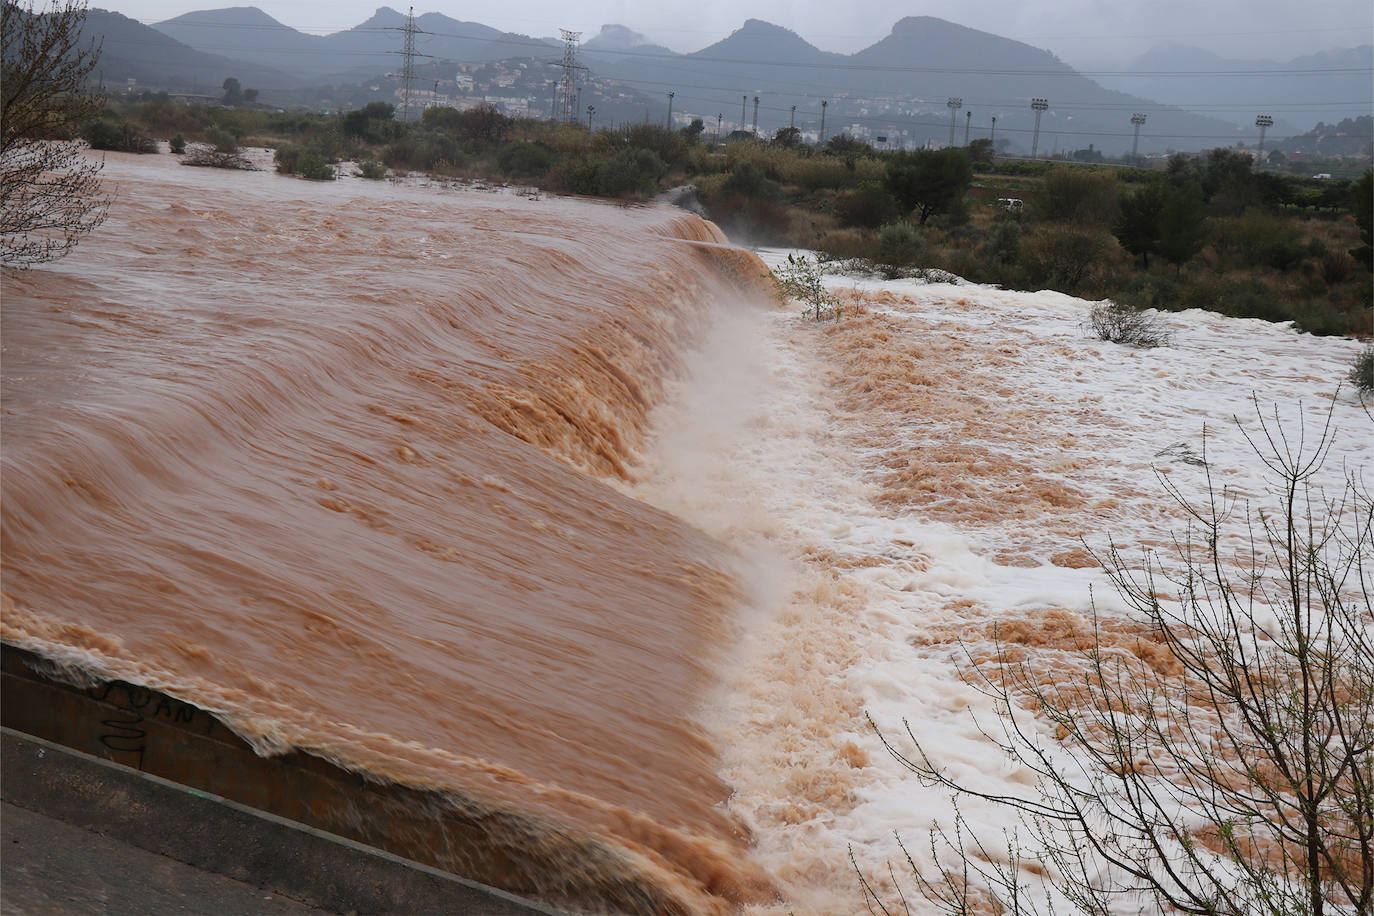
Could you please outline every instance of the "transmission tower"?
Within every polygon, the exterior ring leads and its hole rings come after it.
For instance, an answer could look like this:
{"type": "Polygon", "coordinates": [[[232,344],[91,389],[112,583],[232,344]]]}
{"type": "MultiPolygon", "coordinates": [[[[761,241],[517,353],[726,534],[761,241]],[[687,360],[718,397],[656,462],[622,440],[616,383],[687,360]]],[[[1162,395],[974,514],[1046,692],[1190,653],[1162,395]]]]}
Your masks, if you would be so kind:
{"type": "Polygon", "coordinates": [[[580,120],[576,95],[576,85],[578,71],[587,69],[578,62],[577,53],[581,32],[562,29],[560,33],[564,43],[564,54],[561,65],[563,71],[560,96],[563,121],[580,120]]]}
{"type": "Polygon", "coordinates": [[[430,55],[417,54],[415,47],[415,36],[419,34],[428,34],[416,27],[413,5],[410,9],[403,26],[387,28],[391,30],[400,31],[404,34],[403,49],[399,52],[402,56],[402,68],[399,75],[402,81],[402,120],[408,120],[410,116],[412,88],[415,77],[415,57],[429,57],[430,55]]]}
{"type": "Polygon", "coordinates": [[[1134,113],[1130,120],[1134,127],[1133,143],[1131,155],[1134,160],[1137,156],[1138,143],[1141,126],[1146,122],[1147,116],[1142,113],[1134,113]]]}
{"type": "Polygon", "coordinates": [[[958,109],[962,108],[963,102],[962,97],[949,97],[947,100],[947,106],[950,110],[950,117],[951,115],[949,141],[948,146],[953,147],[955,138],[955,116],[958,109]]]}

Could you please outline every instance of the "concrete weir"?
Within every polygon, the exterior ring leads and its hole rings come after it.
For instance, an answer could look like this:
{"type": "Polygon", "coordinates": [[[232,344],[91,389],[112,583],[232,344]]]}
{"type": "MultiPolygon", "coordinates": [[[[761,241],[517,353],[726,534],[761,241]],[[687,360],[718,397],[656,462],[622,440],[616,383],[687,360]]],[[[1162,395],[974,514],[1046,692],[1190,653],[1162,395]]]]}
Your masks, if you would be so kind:
{"type": "MultiPolygon", "coordinates": [[[[514,850],[488,844],[485,819],[502,815],[461,807],[453,798],[368,782],[315,757],[298,753],[263,759],[208,712],[153,690],[117,681],[81,688],[65,683],[43,659],[6,644],[2,651],[3,794],[6,840],[3,862],[7,910],[93,912],[78,886],[37,887],[80,880],[51,863],[63,841],[84,846],[79,861],[85,866],[105,855],[123,863],[136,856],[151,863],[138,879],[148,885],[121,891],[93,873],[87,878],[104,901],[166,902],[156,881],[206,888],[200,894],[247,894],[255,912],[546,914],[559,912],[471,879],[472,875],[517,886],[536,877],[525,872],[538,867],[514,850]],[[432,867],[425,859],[442,860],[449,868],[432,867]],[[452,864],[469,865],[465,878],[452,864]]],[[[610,906],[638,908],[629,899],[610,906]]]]}

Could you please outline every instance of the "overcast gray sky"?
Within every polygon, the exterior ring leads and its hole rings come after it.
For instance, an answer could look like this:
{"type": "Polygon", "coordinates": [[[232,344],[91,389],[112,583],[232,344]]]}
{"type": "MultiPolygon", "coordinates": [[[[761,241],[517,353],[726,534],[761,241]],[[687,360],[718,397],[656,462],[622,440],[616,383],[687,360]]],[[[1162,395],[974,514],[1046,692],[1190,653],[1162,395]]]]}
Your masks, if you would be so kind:
{"type": "MultiPolygon", "coordinates": [[[[1026,3],[1021,0],[928,0],[921,4],[896,4],[888,0],[661,0],[649,4],[630,0],[523,0],[467,0],[461,1],[416,4],[416,15],[432,12],[538,37],[556,35],[559,28],[580,29],[588,39],[605,23],[620,23],[680,52],[695,51],[724,37],[752,16],[789,28],[822,49],[848,53],[885,37],[894,22],[907,15],[931,15],[1048,49],[1079,68],[1122,62],[1156,44],[1172,41],[1203,47],[1229,57],[1264,57],[1282,59],[1321,50],[1374,42],[1374,9],[1369,0],[1319,0],[1317,4],[1278,0],[1059,0],[1051,3],[1026,3]]],[[[254,4],[288,26],[318,34],[347,29],[365,20],[382,4],[375,0],[247,0],[115,0],[93,3],[150,24],[188,11],[254,4]]],[[[406,3],[385,4],[405,12],[406,3]]]]}

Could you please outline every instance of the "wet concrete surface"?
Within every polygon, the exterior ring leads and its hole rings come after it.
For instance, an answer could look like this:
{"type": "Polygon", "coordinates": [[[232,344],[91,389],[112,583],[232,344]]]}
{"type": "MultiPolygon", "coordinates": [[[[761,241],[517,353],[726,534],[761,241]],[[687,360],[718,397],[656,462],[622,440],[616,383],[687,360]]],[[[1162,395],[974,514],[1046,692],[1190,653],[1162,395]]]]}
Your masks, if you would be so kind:
{"type": "Polygon", "coordinates": [[[267,916],[330,913],[210,872],[6,802],[0,802],[0,912],[17,916],[43,916],[101,914],[260,914],[267,916]]]}

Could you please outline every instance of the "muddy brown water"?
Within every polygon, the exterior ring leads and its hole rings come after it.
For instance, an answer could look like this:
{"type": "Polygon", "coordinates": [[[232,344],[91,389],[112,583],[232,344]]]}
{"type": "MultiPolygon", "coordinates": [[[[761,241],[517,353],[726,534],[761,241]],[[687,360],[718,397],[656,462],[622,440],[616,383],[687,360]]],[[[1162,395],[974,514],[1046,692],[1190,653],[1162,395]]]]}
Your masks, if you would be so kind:
{"type": "Polygon", "coordinates": [[[265,754],[297,747],[406,785],[456,790],[606,841],[635,863],[644,880],[696,912],[768,897],[767,882],[748,860],[747,839],[724,812],[714,749],[693,716],[710,684],[710,660],[727,635],[736,592],[718,543],[609,486],[643,443],[647,417],[716,307],[748,307],[763,269],[699,219],[669,210],[354,181],[318,186],[274,175],[184,168],[171,156],[109,156],[104,174],[118,192],[111,219],[65,261],[3,278],[3,639],[80,668],[157,687],[217,712],[265,754]]]}

